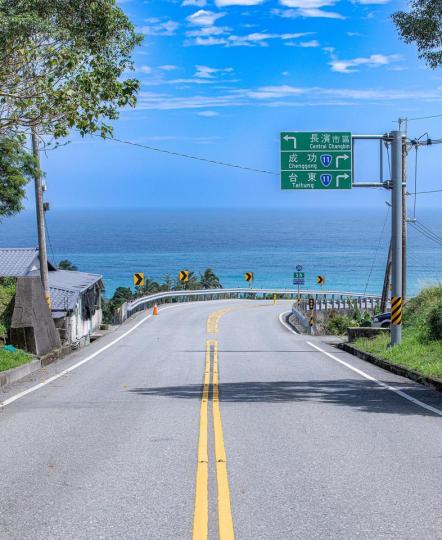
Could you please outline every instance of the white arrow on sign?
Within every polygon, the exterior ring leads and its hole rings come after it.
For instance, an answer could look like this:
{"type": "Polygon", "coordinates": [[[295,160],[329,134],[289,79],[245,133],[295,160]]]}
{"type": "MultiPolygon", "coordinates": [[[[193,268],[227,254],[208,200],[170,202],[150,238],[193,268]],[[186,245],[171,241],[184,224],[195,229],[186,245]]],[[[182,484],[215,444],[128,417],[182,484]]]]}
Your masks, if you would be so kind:
{"type": "Polygon", "coordinates": [[[290,140],[294,141],[293,142],[293,146],[296,151],[297,147],[297,142],[296,137],[290,136],[288,134],[283,137],[283,138],[287,143],[290,140]]]}
{"type": "Polygon", "coordinates": [[[346,180],[351,177],[346,173],[345,174],[337,175],[336,180],[336,185],[338,189],[339,187],[339,180],[341,179],[346,180]]]}
{"type": "Polygon", "coordinates": [[[336,167],[339,168],[339,160],[343,160],[346,161],[350,156],[346,154],[344,155],[340,155],[336,157],[336,167]]]}

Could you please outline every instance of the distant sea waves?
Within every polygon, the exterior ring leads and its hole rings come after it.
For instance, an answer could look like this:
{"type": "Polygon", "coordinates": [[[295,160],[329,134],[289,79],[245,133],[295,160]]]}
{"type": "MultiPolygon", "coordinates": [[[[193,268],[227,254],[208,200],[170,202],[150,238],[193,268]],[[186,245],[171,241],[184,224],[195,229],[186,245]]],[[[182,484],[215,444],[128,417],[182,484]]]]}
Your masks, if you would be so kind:
{"type": "MultiPolygon", "coordinates": [[[[189,269],[199,272],[211,266],[225,287],[245,286],[244,272],[253,271],[255,275],[254,287],[292,288],[293,273],[297,264],[303,265],[306,277],[306,287],[316,288],[315,278],[319,273],[326,277],[326,289],[362,291],[380,293],[383,281],[389,238],[389,222],[385,221],[385,214],[378,211],[308,210],[289,209],[269,210],[250,209],[184,210],[76,210],[52,211],[47,214],[49,258],[56,262],[68,258],[83,271],[103,274],[107,295],[111,296],[116,286],[132,286],[132,273],[140,271],[159,281],[168,273],[175,277],[180,269],[189,269]]],[[[410,227],[408,257],[408,294],[416,293],[423,285],[441,281],[442,269],[442,248],[410,227]]],[[[4,219],[0,226],[0,247],[15,246],[21,247],[36,246],[37,239],[33,212],[28,211],[12,218],[4,219]]],[[[420,212],[422,221],[438,234],[442,236],[442,216],[435,211],[420,212]]]]}

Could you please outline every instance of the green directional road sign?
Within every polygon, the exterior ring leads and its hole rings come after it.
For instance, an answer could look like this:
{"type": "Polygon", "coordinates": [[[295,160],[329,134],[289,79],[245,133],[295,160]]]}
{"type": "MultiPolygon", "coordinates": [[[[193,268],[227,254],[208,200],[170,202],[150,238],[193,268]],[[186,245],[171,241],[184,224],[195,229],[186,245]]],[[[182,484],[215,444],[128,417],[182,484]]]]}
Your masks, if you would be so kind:
{"type": "Polygon", "coordinates": [[[281,189],[350,189],[352,185],[352,137],[350,132],[282,132],[281,137],[281,189]]]}
{"type": "Polygon", "coordinates": [[[303,272],[294,272],[293,279],[305,279],[305,273],[303,272]]]}

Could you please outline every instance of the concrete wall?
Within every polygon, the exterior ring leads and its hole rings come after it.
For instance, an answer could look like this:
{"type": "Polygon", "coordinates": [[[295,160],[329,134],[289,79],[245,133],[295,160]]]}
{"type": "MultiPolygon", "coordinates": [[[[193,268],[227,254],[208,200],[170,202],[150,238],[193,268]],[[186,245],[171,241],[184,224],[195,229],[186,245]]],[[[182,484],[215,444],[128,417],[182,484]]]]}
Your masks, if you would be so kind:
{"type": "Polygon", "coordinates": [[[17,279],[15,303],[13,315],[11,323],[11,343],[38,356],[41,356],[61,347],[60,339],[46,302],[42,285],[39,277],[20,277],[17,279]]]}

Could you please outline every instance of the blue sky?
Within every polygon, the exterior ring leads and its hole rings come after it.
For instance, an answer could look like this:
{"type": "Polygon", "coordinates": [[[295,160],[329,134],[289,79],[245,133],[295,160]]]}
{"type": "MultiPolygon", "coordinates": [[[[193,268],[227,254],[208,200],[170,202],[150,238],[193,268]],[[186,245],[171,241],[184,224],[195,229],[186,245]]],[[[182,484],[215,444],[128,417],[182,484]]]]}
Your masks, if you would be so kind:
{"type": "MultiPolygon", "coordinates": [[[[118,2],[145,37],[144,44],[135,52],[136,74],[142,83],[137,109],[124,111],[115,126],[115,137],[161,148],[273,171],[279,171],[279,131],[330,130],[358,133],[382,133],[392,129],[398,116],[417,117],[442,113],[442,70],[430,71],[418,57],[415,47],[401,42],[390,19],[391,12],[405,8],[405,2],[378,0],[215,0],[122,0],[118,2]]],[[[112,142],[72,136],[70,144],[49,153],[43,160],[48,186],[47,197],[53,207],[272,206],[381,206],[388,195],[384,190],[371,191],[356,189],[351,192],[281,192],[279,177],[242,171],[174,157],[112,142]]],[[[440,187],[437,175],[442,147],[437,146],[420,150],[418,184],[420,190],[440,187]]],[[[362,143],[357,150],[357,180],[375,180],[377,175],[377,147],[362,143]]],[[[409,136],[418,136],[427,131],[434,137],[442,137],[441,118],[409,123],[409,136]]],[[[437,196],[421,196],[420,205],[434,205],[440,202],[437,196]]],[[[410,176],[410,191],[414,180],[413,172],[410,176]]],[[[28,204],[33,203],[30,190],[28,204]]]]}

